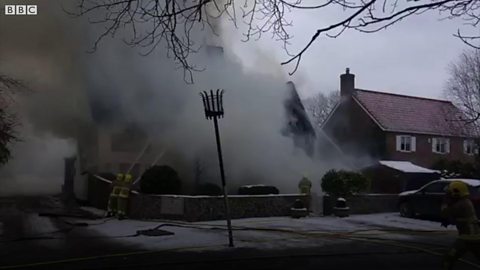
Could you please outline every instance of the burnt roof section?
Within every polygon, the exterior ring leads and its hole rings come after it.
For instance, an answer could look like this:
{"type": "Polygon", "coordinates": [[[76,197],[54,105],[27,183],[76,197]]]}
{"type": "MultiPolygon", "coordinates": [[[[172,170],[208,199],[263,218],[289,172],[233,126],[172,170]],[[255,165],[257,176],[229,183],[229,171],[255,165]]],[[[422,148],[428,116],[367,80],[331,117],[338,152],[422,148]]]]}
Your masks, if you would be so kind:
{"type": "Polygon", "coordinates": [[[427,134],[445,136],[471,137],[476,135],[473,128],[469,128],[462,119],[463,113],[449,101],[403,95],[359,89],[354,90],[353,98],[369,115],[377,124],[384,131],[427,134]]]}
{"type": "Polygon", "coordinates": [[[292,121],[291,120],[289,124],[291,132],[298,135],[306,135],[306,134],[310,135],[315,136],[315,131],[307,115],[306,111],[300,98],[293,82],[287,82],[289,93],[289,97],[285,103],[285,106],[288,114],[292,121]]]}

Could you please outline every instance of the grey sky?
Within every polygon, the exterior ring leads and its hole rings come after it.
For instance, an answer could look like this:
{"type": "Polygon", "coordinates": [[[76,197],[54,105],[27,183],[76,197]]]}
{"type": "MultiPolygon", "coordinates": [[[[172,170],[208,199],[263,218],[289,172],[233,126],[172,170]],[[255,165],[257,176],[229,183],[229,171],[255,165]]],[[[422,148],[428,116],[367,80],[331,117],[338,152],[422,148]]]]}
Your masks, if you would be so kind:
{"type": "MultiPolygon", "coordinates": [[[[324,37],[318,40],[303,57],[300,68],[293,78],[299,86],[302,95],[307,96],[317,92],[326,92],[339,89],[339,75],[344,72],[346,67],[350,67],[351,71],[356,75],[356,85],[360,88],[411,95],[439,98],[443,97],[443,86],[448,77],[448,66],[450,62],[456,60],[461,51],[469,48],[453,35],[462,22],[445,20],[440,21],[440,17],[434,11],[420,16],[412,17],[398,23],[379,33],[369,34],[360,33],[352,30],[335,39],[324,37]]],[[[290,32],[295,36],[292,47],[299,48],[308,42],[316,29],[330,25],[334,21],[344,17],[345,13],[340,10],[325,10],[328,12],[296,12],[292,17],[294,24],[290,32]]],[[[272,51],[266,48],[275,48],[276,57],[275,61],[280,62],[287,59],[287,55],[282,51],[280,44],[266,38],[258,42],[240,44],[237,52],[252,51],[252,47],[259,46],[263,52],[272,51]]],[[[247,64],[253,64],[252,59],[245,59],[246,55],[242,54],[247,64]]],[[[283,68],[285,72],[292,69],[294,65],[283,68]]]]}
{"type": "MultiPolygon", "coordinates": [[[[356,75],[356,85],[360,88],[437,98],[442,97],[443,86],[448,77],[448,64],[455,59],[467,46],[452,35],[463,22],[439,21],[441,17],[432,12],[419,16],[411,17],[379,33],[369,34],[358,33],[352,30],[335,39],[323,37],[317,40],[303,57],[301,65],[297,73],[292,77],[285,76],[285,80],[291,79],[295,81],[304,98],[317,92],[326,92],[338,89],[339,81],[339,75],[344,72],[346,67],[350,67],[351,71],[356,75]]],[[[244,62],[248,66],[253,67],[257,70],[266,70],[270,73],[281,73],[285,74],[293,69],[293,65],[280,68],[280,62],[286,60],[287,56],[281,47],[281,43],[272,41],[267,34],[259,42],[251,41],[247,43],[239,42],[242,38],[239,33],[235,33],[233,26],[229,24],[225,33],[233,50],[244,62]]],[[[296,11],[290,15],[295,25],[289,29],[294,37],[292,41],[292,52],[296,52],[295,48],[300,48],[306,44],[317,28],[326,26],[348,15],[340,9],[330,8],[319,11],[296,11]]],[[[38,9],[42,14],[42,4],[38,9]]]]}

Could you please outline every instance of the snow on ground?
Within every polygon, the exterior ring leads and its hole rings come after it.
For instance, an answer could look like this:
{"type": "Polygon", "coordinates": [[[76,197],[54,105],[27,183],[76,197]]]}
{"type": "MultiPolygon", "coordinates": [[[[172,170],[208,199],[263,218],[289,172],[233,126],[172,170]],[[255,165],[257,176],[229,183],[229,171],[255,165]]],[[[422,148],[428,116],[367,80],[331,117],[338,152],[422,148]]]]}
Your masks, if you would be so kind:
{"type": "MultiPolygon", "coordinates": [[[[24,234],[21,237],[29,238],[44,237],[54,236],[53,235],[59,232],[59,228],[52,222],[52,219],[45,217],[41,217],[36,214],[26,214],[23,218],[23,229],[22,233],[24,234]]],[[[55,246],[56,247],[60,246],[64,244],[64,240],[62,238],[58,238],[53,241],[41,241],[38,243],[47,247],[51,247],[55,246]]]]}
{"type": "MultiPolygon", "coordinates": [[[[456,230],[452,225],[447,229],[441,227],[439,222],[401,217],[398,213],[379,213],[381,214],[353,215],[348,217],[342,218],[330,216],[324,217],[312,217],[300,219],[293,219],[288,217],[257,218],[233,220],[232,223],[236,226],[256,226],[274,228],[287,228],[305,231],[326,231],[349,232],[368,229],[384,229],[388,228],[393,229],[430,231],[447,231],[456,230]]],[[[224,224],[224,221],[210,221],[208,222],[202,222],[199,224],[208,224],[217,225],[224,224]]]]}
{"type": "Polygon", "coordinates": [[[158,236],[152,236],[136,235],[137,231],[152,229],[164,223],[170,223],[169,221],[163,222],[128,220],[119,221],[115,219],[109,219],[104,223],[88,222],[93,225],[81,229],[100,234],[133,245],[139,246],[148,249],[157,249],[168,250],[172,249],[209,247],[224,246],[226,243],[227,235],[225,231],[210,231],[192,228],[188,228],[177,226],[165,226],[158,229],[174,233],[174,235],[158,236]]]}
{"type": "MultiPolygon", "coordinates": [[[[411,239],[413,234],[423,234],[430,233],[451,234],[456,230],[452,225],[446,230],[437,222],[399,217],[398,213],[381,213],[383,214],[357,215],[344,218],[332,217],[312,217],[297,219],[286,217],[253,218],[232,220],[234,238],[237,247],[251,247],[263,249],[279,249],[291,247],[303,247],[325,245],[347,240],[322,237],[339,233],[363,237],[368,236],[381,237],[385,239],[411,239]],[[312,242],[312,237],[316,238],[312,242]]],[[[222,220],[191,223],[178,221],[167,221],[163,220],[151,221],[123,220],[108,219],[102,222],[96,221],[88,221],[93,225],[80,229],[96,233],[119,240],[127,244],[138,246],[146,249],[165,250],[186,250],[221,249],[226,247],[228,243],[228,235],[226,229],[226,222],[222,220]],[[152,229],[160,225],[159,229],[165,230],[174,233],[174,235],[160,236],[152,236],[136,235],[138,230],[152,229]]]]}
{"type": "Polygon", "coordinates": [[[96,216],[102,217],[105,216],[106,212],[105,210],[92,207],[81,206],[80,209],[91,213],[92,214],[96,216]]]}
{"type": "Polygon", "coordinates": [[[41,217],[36,214],[27,214],[24,218],[24,222],[23,233],[26,235],[35,235],[45,233],[53,232],[58,230],[58,229],[49,218],[47,218],[41,217]]]}

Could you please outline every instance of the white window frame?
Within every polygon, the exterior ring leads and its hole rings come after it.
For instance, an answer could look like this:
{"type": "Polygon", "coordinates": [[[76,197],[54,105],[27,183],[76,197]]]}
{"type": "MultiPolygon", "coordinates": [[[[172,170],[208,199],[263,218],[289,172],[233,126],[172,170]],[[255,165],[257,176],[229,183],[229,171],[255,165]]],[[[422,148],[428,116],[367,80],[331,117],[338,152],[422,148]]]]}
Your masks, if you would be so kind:
{"type": "Polygon", "coordinates": [[[432,152],[438,154],[449,154],[450,152],[450,140],[449,138],[441,137],[434,137],[436,138],[432,138],[432,152]],[[443,145],[443,144],[445,145],[443,151],[439,150],[437,146],[443,145]],[[443,143],[440,142],[444,141],[443,142],[443,143]]]}
{"type": "Polygon", "coordinates": [[[416,150],[416,138],[415,136],[407,135],[397,135],[396,138],[396,150],[399,152],[403,152],[408,153],[417,151],[416,150]]]}
{"type": "Polygon", "coordinates": [[[478,148],[476,145],[474,140],[472,139],[465,139],[463,142],[463,150],[464,154],[469,155],[473,155],[476,153],[478,153],[478,148]]]}

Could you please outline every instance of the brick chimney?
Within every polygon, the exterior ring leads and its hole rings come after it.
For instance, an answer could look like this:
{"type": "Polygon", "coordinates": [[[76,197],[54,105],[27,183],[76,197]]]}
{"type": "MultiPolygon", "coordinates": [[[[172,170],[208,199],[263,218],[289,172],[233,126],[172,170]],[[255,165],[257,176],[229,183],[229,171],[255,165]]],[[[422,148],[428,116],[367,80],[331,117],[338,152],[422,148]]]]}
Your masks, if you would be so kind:
{"type": "Polygon", "coordinates": [[[355,87],[355,75],[350,73],[350,69],[348,68],[346,68],[346,73],[341,75],[340,76],[340,91],[341,97],[345,97],[350,96],[353,94],[355,87]]]}

